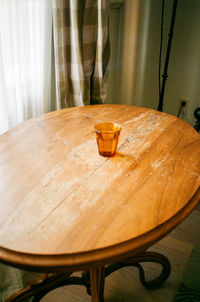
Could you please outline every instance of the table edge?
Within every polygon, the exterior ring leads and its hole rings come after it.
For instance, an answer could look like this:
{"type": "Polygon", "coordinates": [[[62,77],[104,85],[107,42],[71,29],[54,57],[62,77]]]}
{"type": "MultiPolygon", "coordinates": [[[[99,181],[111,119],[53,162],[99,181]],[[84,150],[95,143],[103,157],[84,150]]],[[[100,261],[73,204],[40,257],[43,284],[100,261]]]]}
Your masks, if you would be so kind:
{"type": "Polygon", "coordinates": [[[136,238],[120,243],[116,245],[84,252],[69,254],[51,255],[22,253],[4,248],[5,247],[0,247],[0,262],[23,269],[42,272],[71,272],[81,270],[85,270],[94,267],[105,265],[125,258],[137,253],[145,250],[164,237],[171,231],[190,214],[200,201],[200,186],[184,207],[172,217],[152,230],[136,238]]]}

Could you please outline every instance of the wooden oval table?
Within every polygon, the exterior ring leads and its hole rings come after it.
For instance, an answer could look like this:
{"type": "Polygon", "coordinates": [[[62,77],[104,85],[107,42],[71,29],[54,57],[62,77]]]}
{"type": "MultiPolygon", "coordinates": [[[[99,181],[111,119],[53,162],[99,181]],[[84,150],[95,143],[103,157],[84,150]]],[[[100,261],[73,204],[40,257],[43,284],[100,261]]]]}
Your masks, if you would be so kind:
{"type": "Polygon", "coordinates": [[[0,261],[13,266],[33,271],[49,272],[48,277],[28,289],[23,290],[8,301],[20,301],[34,294],[36,302],[51,289],[68,284],[78,284],[85,285],[94,302],[103,301],[104,277],[124,265],[134,265],[139,269],[141,282],[147,287],[161,285],[170,273],[170,265],[167,258],[157,253],[144,251],[167,234],[191,212],[200,199],[200,136],[191,126],[176,117],[149,109],[123,105],[97,105],[66,109],[49,113],[23,123],[4,134],[0,138],[0,197],[0,261]],[[108,121],[116,122],[122,127],[116,155],[110,158],[101,156],[98,153],[94,128],[95,124],[108,121]],[[145,280],[144,273],[141,265],[143,261],[159,262],[163,268],[161,275],[151,283],[145,280]],[[72,277],[71,273],[78,270],[85,271],[81,278],[72,277]]]}

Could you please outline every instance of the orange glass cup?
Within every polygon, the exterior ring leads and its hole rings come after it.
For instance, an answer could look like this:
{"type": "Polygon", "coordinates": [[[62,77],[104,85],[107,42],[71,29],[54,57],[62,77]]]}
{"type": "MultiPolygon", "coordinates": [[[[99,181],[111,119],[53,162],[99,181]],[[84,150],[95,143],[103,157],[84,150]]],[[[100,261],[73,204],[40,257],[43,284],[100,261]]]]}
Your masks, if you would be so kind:
{"type": "Polygon", "coordinates": [[[97,142],[99,153],[101,155],[107,157],[111,157],[115,155],[118,143],[119,136],[121,128],[121,126],[115,123],[100,123],[95,126],[95,127],[97,142]]]}

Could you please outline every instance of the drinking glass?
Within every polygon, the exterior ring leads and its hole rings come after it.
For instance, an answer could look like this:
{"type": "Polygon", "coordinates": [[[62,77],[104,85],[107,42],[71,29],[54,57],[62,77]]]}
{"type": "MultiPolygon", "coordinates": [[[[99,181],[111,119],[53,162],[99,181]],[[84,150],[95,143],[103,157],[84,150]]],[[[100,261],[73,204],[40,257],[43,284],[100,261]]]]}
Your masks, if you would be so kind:
{"type": "Polygon", "coordinates": [[[118,124],[116,123],[112,123],[108,122],[110,123],[100,123],[95,126],[96,135],[99,154],[106,157],[111,157],[115,155],[118,143],[119,136],[121,128],[122,127],[118,124]]]}

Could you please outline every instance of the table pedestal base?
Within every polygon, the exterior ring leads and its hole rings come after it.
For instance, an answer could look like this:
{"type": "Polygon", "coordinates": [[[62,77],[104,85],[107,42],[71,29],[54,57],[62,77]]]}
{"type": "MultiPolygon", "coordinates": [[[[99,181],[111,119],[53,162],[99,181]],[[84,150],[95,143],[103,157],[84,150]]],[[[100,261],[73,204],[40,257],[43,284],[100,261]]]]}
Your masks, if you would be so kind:
{"type": "Polygon", "coordinates": [[[166,257],[159,253],[155,252],[144,252],[135,255],[131,257],[120,262],[109,265],[105,267],[91,268],[89,272],[83,272],[81,277],[70,276],[72,275],[72,273],[50,274],[45,274],[39,281],[35,283],[30,285],[16,293],[6,300],[6,302],[20,302],[30,297],[34,297],[33,302],[37,302],[50,291],[62,286],[71,285],[82,285],[86,287],[88,293],[92,298],[92,302],[104,302],[104,281],[107,276],[119,269],[124,267],[133,266],[138,268],[139,272],[140,281],[146,288],[150,289],[158,287],[162,285],[169,276],[171,269],[170,262],[166,257]],[[147,281],[145,278],[145,274],[140,262],[149,262],[158,263],[162,266],[162,270],[159,276],[153,280],[147,281]]]}

